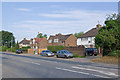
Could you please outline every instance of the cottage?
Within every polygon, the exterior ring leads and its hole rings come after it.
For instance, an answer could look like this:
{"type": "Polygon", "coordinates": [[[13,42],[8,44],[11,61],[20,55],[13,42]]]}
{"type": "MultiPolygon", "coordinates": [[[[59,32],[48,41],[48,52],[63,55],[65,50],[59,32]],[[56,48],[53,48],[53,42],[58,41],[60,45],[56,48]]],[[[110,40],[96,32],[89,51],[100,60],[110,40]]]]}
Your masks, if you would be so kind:
{"type": "Polygon", "coordinates": [[[19,41],[19,46],[20,48],[30,46],[30,40],[27,40],[25,37],[20,43],[19,41]]]}
{"type": "Polygon", "coordinates": [[[50,36],[48,40],[48,45],[51,46],[55,46],[59,45],[66,46],[77,46],[77,42],[76,44],[77,39],[73,34],[63,35],[60,33],[59,33],[54,36],[50,36]]]}
{"type": "Polygon", "coordinates": [[[97,35],[99,30],[101,27],[101,25],[99,24],[95,26],[97,27],[95,28],[93,28],[87,32],[77,39],[77,45],[79,46],[80,45],[84,45],[86,49],[87,48],[94,48],[95,46],[95,40],[94,40],[96,35],[97,35]]]}

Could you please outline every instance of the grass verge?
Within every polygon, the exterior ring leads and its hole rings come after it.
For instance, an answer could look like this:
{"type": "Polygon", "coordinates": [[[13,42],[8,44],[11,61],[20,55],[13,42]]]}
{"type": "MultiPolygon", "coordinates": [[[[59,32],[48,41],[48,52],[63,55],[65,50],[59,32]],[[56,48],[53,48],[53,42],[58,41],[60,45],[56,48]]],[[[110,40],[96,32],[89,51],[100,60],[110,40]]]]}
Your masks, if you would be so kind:
{"type": "Polygon", "coordinates": [[[108,56],[104,56],[104,57],[93,59],[92,62],[98,62],[103,63],[114,64],[118,64],[118,57],[108,56]]]}

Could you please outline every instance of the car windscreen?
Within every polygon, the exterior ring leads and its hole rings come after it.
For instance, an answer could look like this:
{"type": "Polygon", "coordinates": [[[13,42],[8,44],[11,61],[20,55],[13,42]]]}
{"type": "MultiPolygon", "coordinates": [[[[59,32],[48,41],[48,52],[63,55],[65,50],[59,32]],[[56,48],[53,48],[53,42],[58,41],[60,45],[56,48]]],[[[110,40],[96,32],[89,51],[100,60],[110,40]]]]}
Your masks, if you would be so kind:
{"type": "Polygon", "coordinates": [[[52,52],[50,51],[44,51],[47,52],[52,52]]]}
{"type": "Polygon", "coordinates": [[[64,53],[69,53],[69,51],[65,50],[64,53]]]}

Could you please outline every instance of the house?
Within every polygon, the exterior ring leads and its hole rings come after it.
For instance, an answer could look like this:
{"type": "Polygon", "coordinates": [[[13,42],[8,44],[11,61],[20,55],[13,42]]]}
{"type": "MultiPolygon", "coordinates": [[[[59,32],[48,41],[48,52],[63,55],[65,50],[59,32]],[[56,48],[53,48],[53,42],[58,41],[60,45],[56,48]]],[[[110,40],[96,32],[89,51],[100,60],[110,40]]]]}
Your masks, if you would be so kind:
{"type": "Polygon", "coordinates": [[[50,36],[48,40],[48,45],[51,46],[55,46],[59,45],[66,46],[77,46],[77,42],[76,44],[77,39],[73,34],[63,35],[60,33],[59,33],[54,36],[50,36]]]}
{"type": "Polygon", "coordinates": [[[36,48],[40,49],[44,49],[47,48],[47,40],[44,36],[43,38],[37,38],[31,39],[30,45],[31,43],[31,48],[33,48],[38,49],[36,48]]]}
{"type": "Polygon", "coordinates": [[[94,40],[96,35],[97,35],[99,30],[102,26],[99,24],[95,26],[97,27],[95,28],[93,28],[87,32],[77,39],[77,45],[84,45],[86,49],[87,48],[94,48],[95,46],[95,40],[94,40]]]}
{"type": "Polygon", "coordinates": [[[20,42],[19,43],[19,48],[30,46],[30,40],[28,40],[25,38],[20,42]]]}

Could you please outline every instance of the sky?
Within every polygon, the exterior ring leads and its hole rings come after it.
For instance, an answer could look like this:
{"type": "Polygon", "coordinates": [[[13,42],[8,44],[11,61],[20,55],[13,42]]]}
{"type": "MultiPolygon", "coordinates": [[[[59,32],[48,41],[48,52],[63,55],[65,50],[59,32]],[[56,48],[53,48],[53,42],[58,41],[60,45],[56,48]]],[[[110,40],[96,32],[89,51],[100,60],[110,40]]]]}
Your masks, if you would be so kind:
{"type": "Polygon", "coordinates": [[[49,35],[47,36],[58,34],[56,33],[68,34],[81,32],[85,32],[91,29],[91,28],[95,28],[98,23],[99,23],[102,25],[103,25],[107,15],[110,15],[114,13],[118,13],[118,3],[116,2],[3,2],[2,5],[2,30],[8,31],[13,33],[16,39],[16,41],[20,41],[19,42],[25,38],[29,39],[34,38],[37,36],[38,32],[41,33],[49,35]]]}

